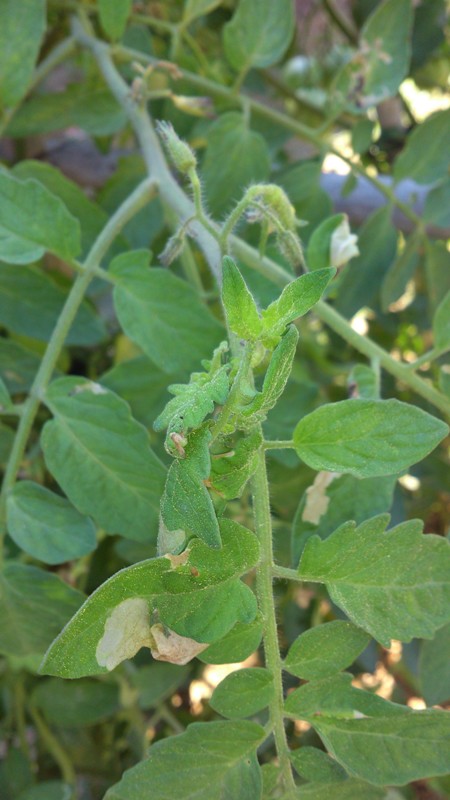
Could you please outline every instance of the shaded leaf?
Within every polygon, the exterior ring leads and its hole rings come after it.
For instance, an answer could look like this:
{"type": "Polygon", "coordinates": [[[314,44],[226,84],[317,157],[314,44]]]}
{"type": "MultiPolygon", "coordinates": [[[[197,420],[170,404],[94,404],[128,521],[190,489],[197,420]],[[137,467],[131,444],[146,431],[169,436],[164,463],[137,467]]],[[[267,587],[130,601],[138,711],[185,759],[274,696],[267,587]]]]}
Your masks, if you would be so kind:
{"type": "Polygon", "coordinates": [[[421,645],[419,668],[420,683],[424,699],[429,706],[445,702],[450,698],[450,623],[438,630],[431,641],[423,641],[421,645]]]}
{"type": "Polygon", "coordinates": [[[96,531],[91,519],[83,516],[64,498],[31,481],[22,481],[17,483],[7,498],[7,517],[8,533],[18,546],[35,558],[49,564],[59,564],[92,552],[96,547],[96,531]]]}
{"type": "Polygon", "coordinates": [[[0,620],[0,652],[10,655],[27,656],[34,654],[43,654],[52,640],[69,618],[77,611],[84,599],[82,594],[66,584],[55,575],[32,566],[15,563],[7,563],[0,575],[0,582],[4,612],[0,620]]]}
{"type": "Polygon", "coordinates": [[[364,93],[369,104],[374,105],[384,99],[393,96],[408,72],[411,53],[411,34],[413,17],[411,0],[385,0],[376,6],[373,12],[366,21],[361,32],[361,49],[364,59],[364,93]]]}
{"type": "Polygon", "coordinates": [[[0,226],[5,231],[19,237],[28,245],[41,247],[68,261],[79,254],[81,246],[80,241],[80,227],[78,222],[68,211],[62,201],[35,180],[20,181],[6,172],[0,172],[0,226]]]}
{"type": "Polygon", "coordinates": [[[303,746],[298,749],[290,752],[290,759],[295,769],[302,778],[313,783],[337,783],[348,779],[348,775],[338,762],[337,762],[324,752],[314,747],[307,746],[303,746]]]}
{"type": "Polygon", "coordinates": [[[212,487],[218,491],[226,500],[240,497],[244,488],[256,469],[258,458],[258,452],[262,442],[261,434],[255,430],[247,436],[239,440],[233,448],[232,455],[226,451],[221,458],[216,452],[212,461],[211,479],[212,487]]]}
{"type": "Polygon", "coordinates": [[[96,724],[114,715],[120,709],[119,692],[118,685],[91,680],[83,680],[71,682],[61,680],[57,678],[51,678],[38,683],[32,694],[32,701],[45,715],[48,722],[57,726],[68,727],[82,727],[96,724]]]}
{"type": "Polygon", "coordinates": [[[404,149],[397,158],[394,165],[394,176],[397,181],[407,178],[422,184],[432,183],[440,179],[446,174],[450,159],[447,146],[450,121],[450,108],[436,113],[429,117],[412,132],[404,149]]]}
{"type": "Polygon", "coordinates": [[[450,348],[450,290],[445,296],[439,305],[435,313],[433,320],[434,343],[436,348],[450,348]]]}
{"type": "Polygon", "coordinates": [[[242,662],[257,650],[262,638],[263,631],[262,620],[259,613],[252,622],[248,623],[237,622],[233,628],[223,637],[217,641],[213,643],[198,656],[199,660],[209,664],[224,664],[242,662]]]}
{"type": "Polygon", "coordinates": [[[213,216],[220,216],[236,203],[243,191],[250,183],[263,181],[268,178],[270,171],[270,157],[264,138],[248,128],[244,115],[237,112],[227,112],[219,117],[209,128],[207,138],[208,144],[202,167],[202,173],[208,206],[213,216]]]}
{"type": "Polygon", "coordinates": [[[196,366],[201,359],[207,357],[222,337],[223,329],[200,300],[192,287],[166,270],[148,267],[149,253],[145,251],[136,251],[119,256],[111,263],[110,271],[118,281],[114,291],[114,303],[119,320],[125,332],[163,371],[172,372],[179,370],[189,371],[196,366]]]}
{"type": "Polygon", "coordinates": [[[100,21],[103,29],[109,38],[113,40],[119,39],[123,35],[128,17],[132,9],[132,0],[99,0],[99,11],[100,21]]]}
{"type": "MultiPolygon", "coordinates": [[[[48,274],[35,267],[22,269],[6,264],[0,264],[0,323],[15,333],[44,341],[49,341],[67,296],[67,292],[55,283],[48,274]]],[[[90,304],[84,301],[81,305],[66,339],[65,344],[87,346],[97,344],[106,338],[106,329],[102,321],[90,304]]]]}
{"type": "Polygon", "coordinates": [[[128,405],[116,395],[100,386],[75,377],[56,380],[47,390],[46,401],[55,418],[44,425],[41,440],[47,466],[75,507],[83,514],[90,515],[111,534],[119,533],[127,538],[143,541],[149,540],[158,521],[160,500],[165,476],[165,468],[150,448],[147,431],[131,417],[128,405]]]}
{"type": "Polygon", "coordinates": [[[0,29],[0,111],[16,105],[22,98],[28,89],[39,52],[46,25],[46,5],[45,0],[21,0],[20,13],[20,24],[18,24],[18,9],[16,0],[3,0],[1,9],[2,23],[0,29]]]}
{"type": "Polygon", "coordinates": [[[293,3],[289,0],[280,0],[275,4],[267,0],[240,0],[232,19],[224,28],[224,43],[225,53],[231,65],[242,73],[252,67],[267,67],[279,61],[287,49],[294,31],[294,18],[293,3]]]}

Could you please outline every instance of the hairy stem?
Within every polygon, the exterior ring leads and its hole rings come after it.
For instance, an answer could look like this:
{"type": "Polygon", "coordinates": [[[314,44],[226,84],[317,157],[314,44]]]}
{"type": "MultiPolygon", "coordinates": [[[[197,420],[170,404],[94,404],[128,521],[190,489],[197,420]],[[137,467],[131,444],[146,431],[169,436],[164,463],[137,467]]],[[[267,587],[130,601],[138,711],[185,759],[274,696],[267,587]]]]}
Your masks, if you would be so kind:
{"type": "Polygon", "coordinates": [[[273,555],[272,530],[268,484],[264,449],[260,448],[258,465],[251,482],[255,528],[260,543],[261,553],[261,560],[256,573],[256,587],[259,607],[264,621],[264,647],[266,666],[273,676],[274,686],[274,696],[270,706],[270,715],[285,792],[295,788],[289,757],[289,751],[284,724],[284,704],[282,680],[282,663],[279,650],[277,624],[273,592],[273,555]]]}
{"type": "Polygon", "coordinates": [[[29,396],[23,405],[22,413],[5,473],[0,499],[0,533],[3,538],[6,528],[6,499],[15,482],[17,474],[39,406],[50,381],[68,333],[83,300],[87,289],[111,244],[127,222],[155,196],[157,189],[157,182],[147,179],[129,196],[109,220],[93,245],[87,257],[82,270],[77,276],[67,297],[30,390],[29,396]]]}

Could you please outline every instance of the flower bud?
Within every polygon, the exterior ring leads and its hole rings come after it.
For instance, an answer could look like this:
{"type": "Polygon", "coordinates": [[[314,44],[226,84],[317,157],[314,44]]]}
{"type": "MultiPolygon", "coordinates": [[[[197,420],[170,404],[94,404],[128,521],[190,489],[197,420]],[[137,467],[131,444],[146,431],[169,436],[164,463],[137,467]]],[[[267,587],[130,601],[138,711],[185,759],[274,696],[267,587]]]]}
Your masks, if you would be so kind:
{"type": "Polygon", "coordinates": [[[338,226],[332,234],[330,242],[330,264],[337,268],[345,264],[354,257],[359,255],[359,250],[357,244],[358,239],[357,235],[351,233],[347,216],[343,220],[338,226]]]}
{"type": "Polygon", "coordinates": [[[164,267],[168,267],[180,254],[183,248],[186,234],[185,233],[185,228],[183,225],[173,236],[169,238],[163,250],[159,255],[159,260],[164,267]]]}
{"type": "Polygon", "coordinates": [[[195,168],[197,163],[195,155],[187,143],[181,140],[176,133],[170,122],[160,121],[157,124],[157,130],[164,144],[168,154],[173,164],[180,173],[187,174],[191,169],[195,168]]]}

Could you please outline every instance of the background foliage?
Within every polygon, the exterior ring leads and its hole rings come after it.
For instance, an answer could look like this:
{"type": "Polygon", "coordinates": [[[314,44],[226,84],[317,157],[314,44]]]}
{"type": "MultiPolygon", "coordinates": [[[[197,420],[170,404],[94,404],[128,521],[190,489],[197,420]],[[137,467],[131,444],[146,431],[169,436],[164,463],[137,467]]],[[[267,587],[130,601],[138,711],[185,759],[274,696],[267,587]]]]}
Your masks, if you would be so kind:
{"type": "MultiPolygon", "coordinates": [[[[198,221],[179,227],[192,213],[183,175],[172,176],[143,110],[171,124],[196,152],[205,206],[215,221],[223,221],[250,184],[270,181],[284,188],[295,210],[308,266],[313,272],[329,268],[329,238],[345,212],[358,236],[359,255],[341,268],[324,301],[296,323],[301,339],[289,383],[263,423],[267,440],[293,439],[297,449],[270,449],[268,461],[275,550],[282,580],[302,561],[302,583],[275,582],[287,704],[289,743],[303,798],[444,798],[450,796],[448,769],[437,754],[449,727],[433,709],[412,724],[407,710],[449,704],[450,627],[444,562],[450,505],[445,449],[421,449],[421,437],[441,440],[443,427],[435,418],[449,413],[450,225],[448,53],[444,0],[304,0],[170,0],[133,3],[129,0],[1,0],[0,5],[0,328],[0,461],[6,471],[2,499],[3,551],[0,627],[1,736],[0,795],[3,800],[82,800],[181,797],[190,781],[204,798],[279,798],[272,741],[259,748],[264,785],[255,758],[273,689],[260,652],[262,626],[248,586],[238,579],[258,561],[251,536],[216,515],[229,500],[227,516],[252,529],[251,499],[246,485],[261,438],[249,439],[231,459],[204,464],[201,436],[188,454],[194,473],[181,472],[164,448],[166,426],[172,432],[187,407],[192,429],[226,399],[227,371],[201,375],[172,399],[167,387],[185,384],[226,336],[218,289],[220,252],[198,221]],[[158,558],[148,581],[168,624],[191,609],[184,634],[212,644],[186,666],[154,661],[146,650],[103,675],[92,655],[93,639],[71,639],[72,655],[54,653],[44,676],[38,670],[46,650],[87,596],[118,571],[130,566],[128,592],[142,579],[138,562],[155,556],[159,509],[169,530],[180,526],[170,492],[192,496],[192,473],[220,489],[216,496],[203,485],[189,523],[197,540],[189,564],[194,571],[208,564],[217,581],[208,619],[192,610],[188,577],[167,589],[158,558]],[[392,398],[378,438],[347,447],[354,424],[346,398],[360,397],[373,421],[373,399],[392,398]],[[340,561],[340,550],[355,532],[352,520],[372,571],[349,602],[344,586],[359,565],[340,561]],[[392,593],[382,559],[386,511],[398,543],[392,572],[409,575],[408,602],[392,593]],[[377,776],[372,755],[384,747],[386,725],[396,733],[384,759],[396,767],[377,776]],[[331,442],[321,440],[323,403],[332,403],[338,418],[331,442]],[[150,765],[120,777],[162,739],[150,765]],[[428,569],[442,572],[432,592],[419,588],[428,569]],[[362,721],[367,728],[356,751],[349,742],[362,721]],[[218,635],[213,604],[228,614],[218,635]],[[149,174],[159,180],[158,192],[141,184],[149,174]],[[399,400],[415,404],[407,416],[399,400]],[[223,537],[221,557],[211,549],[223,537]],[[415,780],[423,764],[427,780],[415,780]]],[[[231,248],[259,308],[273,303],[296,270],[271,237],[262,245],[250,215],[239,226],[231,248]]],[[[243,294],[236,324],[245,319],[250,339],[261,321],[243,294]]],[[[106,605],[126,590],[112,580],[103,591],[106,605]]],[[[293,318],[278,305],[274,319],[282,320],[275,340],[293,318]]],[[[251,410],[266,415],[264,392],[251,410]]]]}

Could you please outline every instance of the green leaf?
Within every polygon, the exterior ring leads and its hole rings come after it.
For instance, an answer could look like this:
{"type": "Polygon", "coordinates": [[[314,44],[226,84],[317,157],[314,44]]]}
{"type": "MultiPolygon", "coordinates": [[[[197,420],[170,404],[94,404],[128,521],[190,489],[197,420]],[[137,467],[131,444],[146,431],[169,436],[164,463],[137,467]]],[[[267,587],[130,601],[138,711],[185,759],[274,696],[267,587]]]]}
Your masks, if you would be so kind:
{"type": "Polygon", "coordinates": [[[364,93],[367,104],[374,105],[386,98],[394,96],[399,86],[408,73],[411,54],[411,34],[413,17],[411,0],[383,0],[375,9],[365,22],[361,32],[361,50],[364,60],[364,93]]]}
{"type": "Polygon", "coordinates": [[[310,237],[306,253],[306,261],[310,270],[322,270],[331,266],[331,241],[333,233],[343,222],[346,218],[344,214],[338,214],[326,219],[319,225],[315,229],[310,237]]]}
{"type": "Polygon", "coordinates": [[[320,680],[314,680],[301,686],[289,694],[285,702],[285,709],[286,713],[297,718],[309,721],[315,726],[316,718],[320,716],[331,717],[340,717],[350,719],[359,718],[363,715],[367,717],[396,717],[400,715],[412,713],[407,706],[399,705],[386,700],[374,693],[359,689],[352,686],[352,675],[348,673],[342,673],[320,680]]]}
{"type": "Polygon", "coordinates": [[[391,507],[397,476],[390,476],[360,479],[353,476],[329,472],[319,472],[313,483],[306,491],[301,499],[294,518],[292,530],[292,560],[296,566],[306,543],[316,533],[324,540],[347,520],[353,520],[358,524],[371,517],[388,511],[391,507]]]}
{"type": "Polygon", "coordinates": [[[386,790],[352,779],[344,781],[328,783],[316,783],[304,785],[300,788],[282,796],[279,800],[329,800],[331,797],[334,800],[362,800],[386,800],[386,790]]]}
{"type": "Polygon", "coordinates": [[[232,66],[241,73],[245,73],[250,67],[267,67],[279,61],[284,54],[292,38],[295,25],[293,3],[289,0],[280,0],[275,4],[268,0],[240,0],[232,19],[224,28],[224,45],[226,57],[232,66]]]}
{"type": "MultiPolygon", "coordinates": [[[[248,721],[224,721],[226,722],[192,723],[183,734],[160,741],[151,747],[149,757],[125,773],[120,782],[108,790],[104,800],[140,800],[147,795],[154,800],[165,800],[176,797],[182,800],[192,797],[195,790],[195,800],[232,800],[227,791],[227,782],[229,775],[244,759],[248,760],[265,737],[264,728],[248,721]]],[[[233,800],[250,800],[249,795],[243,795],[238,788],[239,794],[232,795],[233,800]]],[[[259,795],[254,795],[254,800],[259,800],[259,795]]]]}
{"type": "Polygon", "coordinates": [[[380,400],[379,381],[376,371],[370,367],[364,364],[357,364],[352,370],[348,378],[348,387],[352,397],[373,400],[380,400]]]}
{"type": "Polygon", "coordinates": [[[205,542],[208,546],[217,548],[221,546],[221,542],[218,522],[212,501],[204,482],[209,477],[211,466],[209,447],[211,435],[207,427],[202,427],[192,432],[189,437],[185,458],[175,460],[169,470],[161,503],[161,515],[167,531],[178,533],[182,531],[187,539],[196,536],[205,542]]]}
{"type": "Polygon", "coordinates": [[[183,24],[189,24],[198,17],[206,15],[222,4],[222,0],[186,0],[183,12],[183,24]]]}
{"type": "Polygon", "coordinates": [[[301,276],[287,285],[278,299],[262,312],[264,331],[267,338],[277,337],[282,334],[287,325],[306,313],[318,302],[330,281],[336,273],[336,269],[322,269],[301,276]]]}
{"type": "Polygon", "coordinates": [[[303,746],[298,749],[290,752],[290,759],[295,769],[302,778],[313,783],[337,783],[348,779],[348,775],[340,765],[326,753],[314,747],[307,746],[303,746]]]}
{"type": "Polygon", "coordinates": [[[6,172],[0,172],[0,225],[3,231],[17,236],[28,246],[38,246],[44,251],[49,251],[62,258],[70,260],[80,253],[80,227],[78,222],[68,211],[63,203],[43,186],[34,180],[20,181],[6,172]]]}
{"type": "Polygon", "coordinates": [[[126,113],[109,90],[90,88],[85,80],[68,86],[63,92],[55,92],[47,94],[35,94],[21,106],[6,129],[9,136],[20,138],[53,132],[73,126],[79,127],[93,136],[105,136],[114,134],[123,128],[127,121],[126,113]]]}
{"type": "Polygon", "coordinates": [[[364,631],[349,622],[341,620],[336,620],[309,629],[299,636],[291,646],[285,660],[284,667],[292,674],[307,680],[320,679],[333,674],[351,665],[370,642],[370,636],[364,631]]]}
{"type": "Polygon", "coordinates": [[[426,194],[423,216],[426,221],[439,227],[446,228],[450,226],[450,178],[446,178],[439,184],[426,194]]]}
{"type": "Polygon", "coordinates": [[[2,597],[3,613],[0,619],[0,652],[8,655],[27,656],[34,654],[43,654],[52,640],[66,622],[79,608],[84,598],[82,594],[66,584],[55,575],[32,566],[15,563],[7,563],[0,575],[0,586],[2,597]]]}
{"type": "Polygon", "coordinates": [[[151,427],[156,418],[162,411],[168,399],[168,384],[176,377],[169,375],[158,367],[144,355],[117,363],[113,368],[99,377],[99,382],[104,386],[122,397],[130,406],[133,415],[136,419],[147,427],[151,427]]]}
{"type": "Polygon", "coordinates": [[[261,641],[263,632],[262,620],[259,613],[252,622],[248,623],[237,622],[233,628],[223,637],[219,640],[213,643],[198,656],[198,659],[208,664],[224,664],[242,662],[257,650],[261,641]]]}
{"type": "Polygon", "coordinates": [[[91,680],[83,680],[68,682],[55,678],[40,681],[32,693],[32,701],[44,714],[48,722],[54,725],[62,727],[82,727],[96,724],[115,714],[120,708],[118,685],[91,680]]]}
{"type": "Polygon", "coordinates": [[[238,577],[247,572],[259,561],[259,544],[254,534],[231,520],[222,519],[220,523],[222,546],[220,550],[212,549],[197,539],[191,543],[188,564],[183,573],[170,572],[164,580],[168,593],[159,599],[158,608],[163,622],[182,636],[190,637],[208,643],[218,640],[231,630],[237,622],[249,623],[255,619],[257,611],[256,599],[251,590],[238,577]]]}
{"type": "Polygon", "coordinates": [[[156,707],[162,702],[173,694],[182,684],[186,682],[191,670],[189,666],[182,666],[164,662],[155,661],[151,664],[140,668],[132,673],[130,677],[133,686],[137,691],[139,695],[138,699],[139,707],[145,710],[156,707]]]}
{"type": "Polygon", "coordinates": [[[12,408],[13,404],[9,392],[4,382],[0,377],[0,410],[5,411],[12,408]]]}
{"type": "Polygon", "coordinates": [[[0,255],[2,260],[11,264],[28,264],[37,261],[44,255],[45,251],[44,247],[30,243],[24,240],[0,226],[0,255]]]}
{"type": "Polygon", "coordinates": [[[14,442],[15,434],[13,430],[8,426],[0,423],[0,464],[5,465],[8,461],[12,447],[14,442]]]}
{"type": "Polygon", "coordinates": [[[389,205],[379,209],[366,219],[358,232],[358,246],[361,254],[353,259],[345,268],[339,280],[338,286],[337,309],[345,316],[350,318],[364,306],[372,306],[376,300],[383,277],[388,271],[396,256],[397,242],[397,231],[391,220],[392,211],[389,205]]]}
{"type": "Polygon", "coordinates": [[[448,433],[447,425],[417,407],[403,403],[395,399],[376,401],[353,399],[322,406],[303,418],[295,428],[293,436],[295,447],[300,458],[314,469],[349,473],[359,477],[372,477],[398,473],[421,460],[432,451],[448,433]]]}
{"type": "Polygon", "coordinates": [[[239,440],[233,448],[232,453],[226,452],[222,455],[215,453],[212,462],[211,480],[212,488],[216,490],[227,500],[240,497],[246,484],[256,470],[258,459],[258,451],[262,443],[262,438],[259,431],[254,431],[247,436],[239,440]]]}
{"type": "MultiPolygon", "coordinates": [[[[43,341],[49,341],[68,294],[45,273],[36,267],[22,269],[6,264],[0,264],[0,323],[15,333],[43,341]]],[[[106,329],[101,319],[94,311],[91,305],[83,301],[66,339],[66,345],[88,346],[97,344],[106,338],[106,329]]]]}
{"type": "Polygon", "coordinates": [[[26,160],[14,165],[13,174],[21,180],[34,179],[43,185],[63,202],[71,214],[81,223],[81,242],[82,246],[81,257],[85,256],[97,237],[108,221],[108,215],[99,205],[88,198],[82,188],[64,176],[61,171],[47,163],[40,161],[26,160]]]}
{"type": "Polygon", "coordinates": [[[205,187],[207,203],[212,215],[219,218],[234,205],[249,184],[267,180],[270,173],[270,158],[266,142],[260,134],[250,130],[244,115],[237,112],[227,112],[219,117],[208,130],[207,139],[208,144],[202,167],[202,176],[205,187]]]}
{"type": "Polygon", "coordinates": [[[450,348],[450,291],[449,291],[439,305],[435,313],[433,320],[433,330],[435,347],[440,348],[450,348]]]}
{"type": "Polygon", "coordinates": [[[46,5],[45,0],[22,0],[19,11],[15,0],[3,0],[1,13],[2,17],[0,32],[0,111],[17,105],[26,93],[30,83],[46,26],[46,5]],[[18,24],[18,16],[20,16],[20,24],[18,24]]]}
{"type": "Polygon", "coordinates": [[[67,784],[60,781],[44,781],[36,785],[29,788],[19,796],[18,800],[71,800],[72,792],[72,788],[67,784]]]}
{"type": "Polygon", "coordinates": [[[447,774],[450,770],[450,712],[435,710],[429,710],[377,718],[343,719],[332,717],[322,717],[314,720],[314,726],[332,755],[352,774],[377,785],[405,785],[415,780],[447,774]]]}
{"type": "Polygon", "coordinates": [[[269,705],[274,693],[273,676],[266,668],[254,667],[256,668],[241,669],[228,675],[215,689],[210,701],[211,707],[223,716],[233,719],[251,716],[269,705]]]}
{"type": "Polygon", "coordinates": [[[269,410],[274,407],[278,399],[282,393],[289,377],[295,355],[298,339],[298,331],[292,324],[283,336],[273,352],[263,383],[262,391],[257,393],[250,403],[240,409],[238,427],[248,430],[258,423],[264,421],[269,410]]]}
{"type": "Polygon", "coordinates": [[[368,632],[387,648],[392,637],[407,642],[414,637],[431,638],[436,630],[449,620],[450,614],[448,602],[450,591],[450,542],[432,534],[424,536],[420,531],[423,523],[413,520],[402,524],[388,531],[384,531],[389,517],[383,514],[357,526],[351,522],[346,523],[323,542],[317,535],[308,541],[299,565],[301,580],[324,582],[332,599],[354,623],[368,632]]]}
{"type": "Polygon", "coordinates": [[[19,344],[9,339],[0,338],[0,372],[7,388],[11,395],[27,392],[26,391],[30,388],[40,364],[40,358],[33,352],[23,347],[19,344]]]}
{"type": "Polygon", "coordinates": [[[128,405],[116,395],[100,386],[80,378],[70,377],[56,381],[47,389],[46,402],[54,416],[54,420],[47,422],[42,432],[41,441],[47,466],[79,513],[92,516],[97,523],[111,534],[119,533],[124,537],[141,541],[148,540],[158,520],[160,499],[166,470],[151,449],[146,430],[131,417],[128,405]]]}
{"type": "Polygon", "coordinates": [[[116,40],[121,38],[125,30],[126,24],[132,8],[132,0],[99,0],[98,6],[101,25],[104,31],[111,40],[116,40]]]}
{"type": "Polygon", "coordinates": [[[362,155],[366,153],[371,145],[373,140],[374,126],[374,122],[365,117],[356,122],[351,132],[352,148],[354,152],[362,155]]]}
{"type": "Polygon", "coordinates": [[[450,697],[450,623],[438,630],[431,641],[423,641],[421,645],[419,668],[420,683],[424,699],[428,705],[433,705],[446,702],[450,697]]]}
{"type": "Polygon", "coordinates": [[[225,257],[223,261],[222,276],[222,298],[228,322],[229,327],[236,335],[245,340],[252,341],[258,339],[262,328],[262,322],[257,309],[255,301],[234,261],[229,257],[225,257]]]}
{"type": "Polygon", "coordinates": [[[417,231],[409,236],[402,251],[398,255],[390,266],[382,281],[381,290],[381,305],[384,312],[388,311],[390,305],[399,299],[404,292],[409,281],[414,274],[419,263],[420,251],[423,239],[422,234],[417,231]]]}
{"type": "Polygon", "coordinates": [[[407,178],[422,184],[432,183],[442,178],[447,173],[449,162],[448,145],[448,135],[450,120],[450,108],[436,113],[429,117],[415,129],[408,139],[404,149],[397,158],[394,165],[394,176],[397,181],[407,178]]]}
{"type": "Polygon", "coordinates": [[[148,560],[121,570],[96,590],[51,646],[40,669],[46,674],[75,678],[107,672],[97,659],[97,647],[105,635],[105,625],[124,602],[144,601],[148,608],[148,619],[137,619],[140,627],[127,632],[126,621],[117,621],[114,630],[118,658],[117,663],[133,655],[143,646],[152,646],[149,634],[150,612],[157,608],[162,622],[181,636],[187,636],[201,642],[209,642],[221,639],[238,621],[250,622],[255,618],[257,609],[253,592],[238,578],[257,563],[259,552],[258,543],[254,534],[230,520],[221,520],[221,533],[223,548],[214,551],[198,539],[192,542],[190,548],[183,557],[165,557],[148,560]],[[128,650],[125,655],[124,640],[128,650]]]}
{"type": "Polygon", "coordinates": [[[201,359],[207,357],[211,351],[221,340],[223,329],[200,300],[192,287],[166,270],[148,267],[149,253],[145,251],[136,251],[117,257],[112,263],[110,270],[117,282],[114,292],[114,303],[119,320],[126,334],[162,369],[170,373],[178,370],[189,371],[196,366],[201,359]]]}
{"type": "Polygon", "coordinates": [[[229,372],[229,364],[222,365],[222,355],[228,348],[227,342],[223,342],[215,351],[212,360],[204,362],[206,372],[193,373],[188,384],[172,384],[167,387],[169,392],[176,396],[167,403],[162,412],[154,422],[154,430],[159,431],[167,428],[166,449],[175,454],[171,436],[174,432],[185,436],[190,429],[198,427],[203,421],[207,415],[213,412],[215,404],[223,404],[227,398],[229,386],[228,370],[229,372]]]}
{"type": "Polygon", "coordinates": [[[49,564],[59,564],[92,552],[96,547],[96,530],[91,520],[83,516],[64,498],[31,481],[22,481],[16,484],[7,498],[7,517],[8,533],[20,548],[39,560],[49,564]]]}

